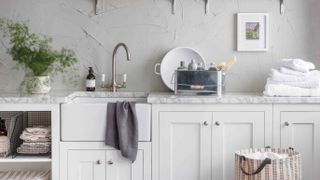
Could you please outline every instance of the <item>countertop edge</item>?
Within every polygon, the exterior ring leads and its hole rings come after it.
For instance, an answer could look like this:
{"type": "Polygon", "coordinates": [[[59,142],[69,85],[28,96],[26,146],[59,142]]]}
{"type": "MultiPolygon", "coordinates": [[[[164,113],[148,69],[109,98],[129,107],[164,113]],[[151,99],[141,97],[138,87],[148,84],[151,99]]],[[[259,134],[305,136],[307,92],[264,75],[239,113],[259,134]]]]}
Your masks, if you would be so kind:
{"type": "Polygon", "coordinates": [[[72,103],[75,98],[142,98],[146,98],[147,102],[151,104],[320,104],[320,97],[271,97],[263,96],[262,93],[228,93],[220,97],[212,95],[208,96],[182,95],[176,95],[172,93],[168,92],[165,93],[161,92],[119,92],[115,93],[103,91],[97,92],[73,91],[62,91],[58,92],[54,92],[47,95],[34,95],[15,93],[0,93],[0,104],[53,104],[72,103]]]}

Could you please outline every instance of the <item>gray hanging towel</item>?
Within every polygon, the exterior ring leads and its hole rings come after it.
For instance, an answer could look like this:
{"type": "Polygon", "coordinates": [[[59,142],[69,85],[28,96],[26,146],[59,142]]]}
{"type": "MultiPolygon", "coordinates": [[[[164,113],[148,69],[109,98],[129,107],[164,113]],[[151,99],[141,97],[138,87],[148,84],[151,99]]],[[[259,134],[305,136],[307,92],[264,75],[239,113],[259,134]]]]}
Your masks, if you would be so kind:
{"type": "Polygon", "coordinates": [[[138,148],[138,124],[135,106],[135,103],[131,102],[119,102],[115,103],[108,103],[107,110],[107,122],[106,135],[105,144],[113,147],[121,151],[122,156],[134,162],[136,159],[138,148]]]}

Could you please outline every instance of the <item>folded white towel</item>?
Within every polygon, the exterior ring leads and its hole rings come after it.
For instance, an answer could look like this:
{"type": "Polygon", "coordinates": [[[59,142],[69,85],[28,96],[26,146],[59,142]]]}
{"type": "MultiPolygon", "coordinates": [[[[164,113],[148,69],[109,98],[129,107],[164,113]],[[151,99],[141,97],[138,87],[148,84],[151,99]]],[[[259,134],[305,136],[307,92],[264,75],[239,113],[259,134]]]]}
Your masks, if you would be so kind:
{"type": "Polygon", "coordinates": [[[310,88],[312,89],[296,87],[280,84],[279,85],[273,84],[269,84],[267,83],[265,87],[265,91],[263,92],[265,96],[280,96],[290,97],[288,96],[297,97],[319,97],[320,95],[320,88],[310,88]]]}
{"type": "Polygon", "coordinates": [[[270,76],[272,80],[272,81],[279,82],[297,82],[306,81],[307,79],[306,77],[294,76],[282,73],[279,70],[275,69],[271,69],[271,73],[270,76]]]}
{"type": "Polygon", "coordinates": [[[37,126],[36,127],[26,128],[24,131],[31,134],[36,135],[47,135],[51,134],[51,127],[47,127],[37,126]]]}
{"type": "Polygon", "coordinates": [[[273,81],[272,78],[268,78],[267,81],[268,84],[272,84],[279,85],[279,84],[291,86],[305,88],[316,88],[320,87],[320,79],[312,79],[304,81],[292,82],[285,82],[273,81]]]}
{"type": "Polygon", "coordinates": [[[281,61],[281,65],[285,67],[290,68],[290,69],[305,73],[309,72],[311,70],[315,69],[315,65],[313,63],[305,61],[301,59],[282,59],[281,61]]]}
{"type": "Polygon", "coordinates": [[[310,73],[308,72],[309,73],[305,73],[297,71],[284,67],[280,67],[280,72],[284,74],[296,76],[301,77],[309,77],[310,73]]]}
{"type": "Polygon", "coordinates": [[[282,73],[278,70],[274,69],[271,69],[271,73],[270,76],[272,81],[279,82],[301,82],[306,81],[319,80],[320,78],[320,71],[315,70],[310,72],[308,76],[300,76],[290,75],[282,73]]]}

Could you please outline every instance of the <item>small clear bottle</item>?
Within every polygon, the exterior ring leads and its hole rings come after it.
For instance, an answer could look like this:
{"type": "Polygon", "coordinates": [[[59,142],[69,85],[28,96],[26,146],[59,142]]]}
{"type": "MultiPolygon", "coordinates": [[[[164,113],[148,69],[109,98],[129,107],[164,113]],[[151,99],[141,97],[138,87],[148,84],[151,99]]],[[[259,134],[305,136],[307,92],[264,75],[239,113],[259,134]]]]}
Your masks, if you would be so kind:
{"type": "Polygon", "coordinates": [[[205,70],[204,65],[203,67],[203,63],[198,63],[197,67],[198,65],[197,70],[199,71],[201,71],[205,70]]]}
{"type": "Polygon", "coordinates": [[[218,71],[218,70],[214,62],[210,63],[210,66],[208,70],[211,71],[218,71]]]}
{"type": "Polygon", "coordinates": [[[198,67],[196,61],[193,59],[192,59],[188,66],[188,70],[193,71],[197,70],[198,67]]]}
{"type": "Polygon", "coordinates": [[[185,61],[180,61],[180,67],[176,68],[179,70],[188,70],[188,69],[185,65],[185,61]]]}

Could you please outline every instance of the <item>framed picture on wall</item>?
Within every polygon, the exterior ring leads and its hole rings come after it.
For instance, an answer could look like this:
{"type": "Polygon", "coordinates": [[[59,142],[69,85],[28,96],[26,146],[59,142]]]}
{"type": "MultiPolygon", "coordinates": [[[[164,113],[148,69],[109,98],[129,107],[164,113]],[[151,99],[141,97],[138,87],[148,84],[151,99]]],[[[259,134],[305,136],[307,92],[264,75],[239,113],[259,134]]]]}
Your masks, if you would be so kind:
{"type": "Polygon", "coordinates": [[[265,13],[238,13],[237,16],[237,50],[240,51],[268,51],[268,47],[269,43],[268,39],[269,37],[269,14],[265,13]]]}

